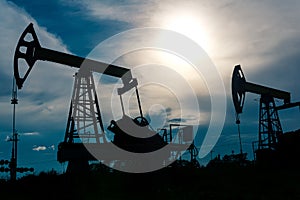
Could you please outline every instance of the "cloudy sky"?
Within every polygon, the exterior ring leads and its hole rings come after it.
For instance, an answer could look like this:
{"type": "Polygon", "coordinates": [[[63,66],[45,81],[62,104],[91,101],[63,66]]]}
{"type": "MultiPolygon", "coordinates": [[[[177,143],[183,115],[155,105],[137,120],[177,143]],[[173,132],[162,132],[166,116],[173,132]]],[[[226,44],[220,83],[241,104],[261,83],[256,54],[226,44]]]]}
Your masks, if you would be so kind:
{"type": "MultiPolygon", "coordinates": [[[[199,125],[199,133],[205,133],[212,116],[219,116],[218,111],[212,111],[211,87],[216,96],[225,89],[226,118],[224,125],[212,154],[230,154],[232,150],[239,151],[235,114],[231,98],[231,74],[235,65],[240,63],[248,81],[291,92],[292,101],[300,101],[299,82],[299,73],[300,53],[298,47],[300,43],[300,32],[299,15],[300,2],[291,0],[285,1],[274,0],[264,1],[236,1],[232,0],[210,1],[205,0],[199,1],[147,1],[127,0],[119,2],[90,0],[86,1],[69,0],[35,1],[16,0],[12,1],[0,0],[0,83],[0,158],[10,159],[11,144],[6,142],[7,136],[11,136],[12,128],[12,107],[10,103],[13,77],[13,56],[18,39],[28,24],[32,22],[43,47],[84,57],[89,57],[111,62],[111,57],[118,58],[113,61],[119,64],[129,66],[140,66],[133,70],[140,83],[164,80],[169,89],[153,85],[140,88],[144,111],[157,128],[180,117],[184,122],[199,125]],[[192,71],[181,69],[189,69],[188,64],[172,54],[145,49],[141,51],[133,51],[135,45],[158,44],[160,36],[144,30],[149,27],[159,29],[170,30],[183,35],[201,47],[214,65],[220,77],[217,84],[203,71],[203,77],[198,79],[192,71]],[[196,112],[189,101],[189,94],[175,82],[186,79],[195,92],[201,113],[196,112]],[[191,114],[180,116],[179,102],[173,101],[174,95],[186,106],[184,111],[191,114]],[[115,36],[131,30],[143,30],[130,35],[130,40],[115,36]],[[119,54],[129,49],[131,53],[119,54]],[[169,75],[170,70],[177,72],[169,75]],[[166,67],[155,68],[158,65],[166,67]]],[[[65,169],[56,160],[57,144],[63,140],[74,77],[76,69],[49,62],[37,62],[22,90],[18,91],[19,104],[17,106],[17,129],[20,136],[18,165],[33,167],[39,170],[48,170],[53,167],[59,171],[65,169]]],[[[251,142],[258,139],[258,95],[247,93],[244,112],[241,116],[241,130],[244,149],[252,159],[251,142]]],[[[103,114],[105,125],[114,117],[119,117],[119,111],[111,113],[110,104],[111,92],[118,80],[104,77],[104,88],[98,83],[100,101],[103,102],[103,114]]],[[[283,129],[287,131],[299,129],[296,119],[299,115],[299,109],[289,109],[280,113],[283,129]]],[[[201,134],[196,144],[200,146],[205,135],[201,134]]],[[[136,115],[137,109],[130,103],[132,115],[136,115]]],[[[209,154],[199,161],[206,163],[210,158],[209,154]]],[[[181,43],[183,50],[186,43],[181,43]]],[[[203,56],[203,52],[198,53],[203,56]]]]}

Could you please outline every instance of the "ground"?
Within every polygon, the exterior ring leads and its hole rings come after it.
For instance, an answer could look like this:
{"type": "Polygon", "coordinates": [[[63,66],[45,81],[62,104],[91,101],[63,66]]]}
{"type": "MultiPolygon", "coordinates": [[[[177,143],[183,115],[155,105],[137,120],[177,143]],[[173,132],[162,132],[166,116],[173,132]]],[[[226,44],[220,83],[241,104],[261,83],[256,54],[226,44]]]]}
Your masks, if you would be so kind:
{"type": "Polygon", "coordinates": [[[2,180],[0,187],[2,197],[6,197],[12,199],[73,199],[102,199],[106,200],[111,199],[121,200],[128,199],[132,200],[139,199],[170,199],[174,200],[178,199],[182,200],[187,199],[191,200],[196,199],[223,199],[237,200],[248,199],[264,200],[273,199],[300,199],[300,172],[296,169],[259,169],[251,167],[227,167],[207,168],[208,167],[197,168],[190,168],[186,167],[180,168],[165,169],[154,172],[142,174],[131,174],[120,172],[104,170],[103,169],[83,174],[70,175],[66,174],[58,174],[54,171],[44,172],[37,175],[29,175],[19,179],[14,183],[7,180],[2,180]]]}

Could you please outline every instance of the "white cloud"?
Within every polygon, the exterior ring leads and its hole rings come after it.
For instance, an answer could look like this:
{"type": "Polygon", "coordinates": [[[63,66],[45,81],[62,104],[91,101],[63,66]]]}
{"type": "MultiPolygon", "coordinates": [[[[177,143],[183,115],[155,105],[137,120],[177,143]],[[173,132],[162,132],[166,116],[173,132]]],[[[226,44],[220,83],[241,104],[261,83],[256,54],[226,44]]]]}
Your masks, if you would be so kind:
{"type": "Polygon", "coordinates": [[[55,145],[46,146],[42,145],[36,146],[38,145],[34,145],[32,149],[34,151],[43,151],[48,150],[55,151],[55,145]]]}
{"type": "Polygon", "coordinates": [[[34,146],[32,150],[35,151],[44,151],[48,148],[45,146],[36,146],[35,148],[34,146]]]}
{"type": "Polygon", "coordinates": [[[48,147],[50,149],[54,151],[55,149],[55,145],[52,145],[48,147]]]}
{"type": "Polygon", "coordinates": [[[119,2],[118,3],[111,1],[105,1],[89,0],[85,1],[73,0],[61,0],[62,3],[79,8],[84,15],[89,16],[93,18],[107,20],[114,20],[124,22],[131,24],[135,24],[139,23],[143,21],[147,22],[151,13],[155,12],[156,1],[142,1],[132,0],[124,2],[125,3],[119,2]]]}
{"type": "Polygon", "coordinates": [[[40,133],[38,132],[26,132],[28,133],[24,133],[21,135],[28,136],[33,136],[40,135],[40,133]]]}
{"type": "Polygon", "coordinates": [[[24,133],[21,135],[29,136],[40,135],[40,133],[38,132],[27,132],[29,133],[24,133]]]}
{"type": "Polygon", "coordinates": [[[50,33],[43,27],[39,27],[37,22],[27,12],[21,8],[17,7],[13,2],[1,1],[0,4],[0,16],[2,20],[0,28],[0,40],[1,56],[0,54],[1,64],[6,68],[10,69],[5,71],[8,72],[8,75],[11,75],[12,65],[11,61],[14,55],[15,47],[20,36],[28,24],[32,22],[35,26],[39,33],[38,37],[39,37],[43,44],[49,45],[49,48],[55,48],[62,51],[67,51],[66,47],[61,41],[58,37],[50,33]]]}
{"type": "Polygon", "coordinates": [[[10,136],[6,136],[5,141],[7,142],[11,140],[11,137],[10,136]]]}
{"type": "MultiPolygon", "coordinates": [[[[64,123],[67,115],[69,102],[75,70],[65,66],[49,62],[37,61],[33,68],[22,89],[18,93],[19,104],[17,106],[17,114],[19,118],[18,125],[34,126],[36,127],[44,125],[53,126],[50,122],[58,125],[64,123]]],[[[1,20],[0,31],[0,74],[1,100],[0,104],[1,108],[0,119],[6,124],[11,124],[12,107],[10,103],[12,86],[13,70],[13,59],[16,45],[22,33],[29,23],[33,23],[38,38],[42,47],[64,52],[68,52],[67,47],[58,36],[48,32],[46,28],[40,26],[34,18],[23,9],[11,2],[4,1],[0,1],[0,16],[1,20]]]]}
{"type": "Polygon", "coordinates": [[[223,77],[226,88],[229,93],[231,73],[235,64],[243,64],[251,74],[256,71],[268,66],[273,66],[276,61],[294,53],[298,48],[288,46],[282,51],[282,47],[287,41],[292,40],[299,41],[300,26],[298,22],[300,18],[299,10],[300,6],[300,2],[291,0],[283,2],[278,0],[270,1],[237,1],[233,0],[211,1],[157,1],[155,0],[144,2],[133,0],[129,0],[122,3],[118,3],[111,1],[103,1],[91,0],[82,2],[82,1],[61,0],[65,3],[81,9],[83,15],[88,16],[95,20],[115,20],[127,23],[137,28],[146,27],[169,27],[165,24],[176,20],[178,16],[186,14],[193,15],[198,23],[194,26],[200,28],[204,33],[209,44],[205,50],[213,60],[223,77]]]}

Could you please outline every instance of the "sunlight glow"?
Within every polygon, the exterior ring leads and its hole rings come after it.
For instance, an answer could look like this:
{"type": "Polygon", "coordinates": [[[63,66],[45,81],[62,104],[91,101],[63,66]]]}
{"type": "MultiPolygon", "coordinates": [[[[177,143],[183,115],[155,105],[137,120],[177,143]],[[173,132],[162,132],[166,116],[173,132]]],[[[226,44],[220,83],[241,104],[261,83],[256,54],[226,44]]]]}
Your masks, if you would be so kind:
{"type": "Polygon", "coordinates": [[[206,51],[208,47],[209,49],[209,38],[207,34],[203,28],[203,24],[202,24],[199,16],[187,13],[181,13],[183,14],[178,14],[171,16],[167,18],[166,19],[163,26],[167,29],[175,31],[184,35],[195,41],[197,43],[206,51]]]}

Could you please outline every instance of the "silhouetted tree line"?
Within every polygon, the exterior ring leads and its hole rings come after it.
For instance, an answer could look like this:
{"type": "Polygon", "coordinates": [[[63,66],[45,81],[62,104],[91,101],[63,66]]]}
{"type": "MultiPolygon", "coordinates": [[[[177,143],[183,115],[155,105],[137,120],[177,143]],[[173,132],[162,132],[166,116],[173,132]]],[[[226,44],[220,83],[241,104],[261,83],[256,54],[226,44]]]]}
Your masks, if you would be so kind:
{"type": "Polygon", "coordinates": [[[202,166],[198,168],[192,167],[186,163],[179,166],[177,162],[173,167],[167,167],[157,171],[147,173],[135,174],[127,173],[114,170],[100,163],[101,164],[91,164],[89,172],[70,174],[61,174],[53,170],[25,176],[14,182],[7,180],[1,180],[0,185],[1,194],[3,198],[18,199],[77,199],[129,199],[133,200],[138,199],[170,199],[174,200],[179,199],[258,199],[299,199],[300,195],[300,174],[298,170],[258,169],[252,166],[231,166],[227,165],[215,167],[209,166],[202,166]]]}

